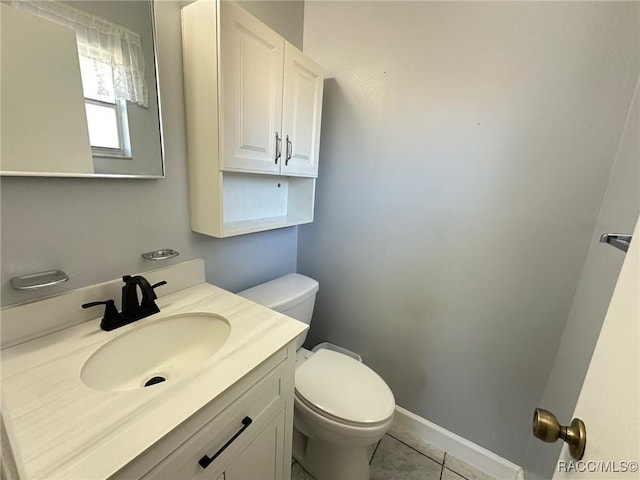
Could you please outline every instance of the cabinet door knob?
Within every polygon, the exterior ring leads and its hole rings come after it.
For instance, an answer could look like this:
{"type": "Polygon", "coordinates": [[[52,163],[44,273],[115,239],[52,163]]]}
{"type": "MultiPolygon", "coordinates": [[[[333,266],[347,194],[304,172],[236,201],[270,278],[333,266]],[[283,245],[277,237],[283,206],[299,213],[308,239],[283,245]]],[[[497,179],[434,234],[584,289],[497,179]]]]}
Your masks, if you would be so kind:
{"type": "Polygon", "coordinates": [[[220,455],[224,452],[224,450],[232,444],[249,426],[252,422],[252,418],[245,416],[242,421],[242,428],[235,433],[213,456],[209,457],[205,454],[198,462],[203,469],[205,469],[220,455]]]}
{"type": "Polygon", "coordinates": [[[286,153],[285,166],[287,166],[289,161],[292,157],[292,143],[290,139],[288,134],[286,137],[286,153]]]}
{"type": "Polygon", "coordinates": [[[279,136],[278,132],[276,132],[275,137],[276,141],[275,150],[275,164],[277,165],[279,160],[281,156],[281,139],[279,136]]]}

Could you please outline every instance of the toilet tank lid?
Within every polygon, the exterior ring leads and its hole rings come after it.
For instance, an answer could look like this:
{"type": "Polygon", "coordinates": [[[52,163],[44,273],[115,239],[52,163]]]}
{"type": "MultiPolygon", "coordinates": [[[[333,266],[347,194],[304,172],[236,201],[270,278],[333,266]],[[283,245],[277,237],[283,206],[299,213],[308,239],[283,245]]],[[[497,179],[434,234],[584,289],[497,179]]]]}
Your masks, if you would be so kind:
{"type": "Polygon", "coordinates": [[[286,309],[293,305],[303,301],[318,291],[319,286],[316,280],[300,274],[293,273],[253,287],[237,293],[241,296],[272,309],[281,311],[286,309]]]}

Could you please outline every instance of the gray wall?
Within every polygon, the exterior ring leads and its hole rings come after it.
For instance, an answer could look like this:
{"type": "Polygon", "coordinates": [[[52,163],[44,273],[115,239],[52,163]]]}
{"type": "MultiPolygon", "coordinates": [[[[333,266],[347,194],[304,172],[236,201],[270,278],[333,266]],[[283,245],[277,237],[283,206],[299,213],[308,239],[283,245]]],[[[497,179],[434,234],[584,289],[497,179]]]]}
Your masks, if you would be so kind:
{"type": "MultiPolygon", "coordinates": [[[[640,206],[640,99],[637,87],[634,98],[594,230],[586,260],[563,333],[550,377],[539,405],[552,412],[563,422],[570,422],[602,325],[625,255],[622,251],[598,242],[602,233],[632,233],[638,218],[640,206]]],[[[552,445],[542,443],[532,437],[524,463],[529,478],[549,478],[553,475],[561,447],[560,443],[552,445]]]]}
{"type": "Polygon", "coordinates": [[[268,26],[277,32],[293,45],[302,50],[303,44],[304,0],[246,0],[236,2],[238,4],[258,18],[268,26]]]}
{"type": "Polygon", "coordinates": [[[520,465],[530,439],[531,414],[543,395],[587,253],[638,74],[638,3],[532,2],[306,2],[304,51],[327,69],[315,222],[299,230],[298,270],[319,280],[320,288],[308,345],[327,339],[359,353],[390,384],[399,405],[520,465]]]}
{"type": "MultiPolygon", "coordinates": [[[[178,250],[182,255],[161,265],[201,257],[206,260],[207,280],[229,290],[238,290],[296,270],[297,232],[296,227],[226,239],[216,239],[191,232],[189,226],[186,175],[186,156],[181,64],[181,42],[179,2],[162,1],[157,4],[159,43],[159,62],[166,154],[167,179],[161,180],[139,180],[32,178],[2,177],[1,182],[1,297],[3,306],[112,279],[124,274],[157,268],[159,264],[143,260],[140,256],[145,251],[169,247],[178,250]],[[63,286],[30,293],[16,292],[9,287],[9,279],[14,276],[60,268],[71,277],[63,286]]],[[[247,2],[245,7],[258,16],[268,13],[264,20],[300,49],[302,36],[302,2],[277,2],[266,9],[258,2],[247,2]]]]}

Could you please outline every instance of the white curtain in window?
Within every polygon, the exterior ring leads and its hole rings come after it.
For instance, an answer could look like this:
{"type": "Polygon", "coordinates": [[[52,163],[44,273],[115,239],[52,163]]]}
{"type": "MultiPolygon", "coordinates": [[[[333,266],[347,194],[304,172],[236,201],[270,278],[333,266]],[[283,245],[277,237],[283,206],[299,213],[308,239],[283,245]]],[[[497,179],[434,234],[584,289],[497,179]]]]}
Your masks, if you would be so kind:
{"type": "Polygon", "coordinates": [[[148,92],[144,73],[145,67],[140,35],[126,28],[66,4],[50,1],[12,0],[12,5],[17,8],[28,11],[38,16],[63,25],[75,30],[80,59],[83,64],[91,64],[98,86],[99,94],[109,95],[109,87],[112,83],[115,98],[136,103],[144,107],[148,107],[148,92]],[[112,81],[104,77],[109,73],[113,76],[112,81]],[[104,68],[105,64],[111,68],[104,68]]]}

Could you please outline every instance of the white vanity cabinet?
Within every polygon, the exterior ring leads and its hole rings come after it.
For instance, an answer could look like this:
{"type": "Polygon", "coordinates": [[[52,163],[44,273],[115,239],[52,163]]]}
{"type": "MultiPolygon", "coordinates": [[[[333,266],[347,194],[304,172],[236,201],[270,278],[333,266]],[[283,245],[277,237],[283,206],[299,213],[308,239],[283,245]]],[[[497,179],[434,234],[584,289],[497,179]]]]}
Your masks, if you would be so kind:
{"type": "Polygon", "coordinates": [[[122,285],[121,278],[2,310],[2,422],[8,429],[17,467],[24,478],[99,479],[129,480],[134,479],[290,479],[293,426],[295,351],[296,339],[307,329],[307,325],[205,282],[204,260],[198,259],[143,273],[149,283],[168,282],[156,301],[161,312],[107,333],[100,329],[100,317],[92,319],[90,311],[77,307],[85,301],[119,296],[122,285]],[[192,356],[193,350],[204,348],[201,341],[179,347],[173,340],[176,330],[165,326],[193,315],[226,322],[230,329],[222,344],[217,344],[221,332],[196,327],[203,337],[216,344],[208,356],[192,356]],[[98,351],[114,362],[87,377],[86,367],[94,362],[98,351]],[[166,381],[144,388],[150,372],[165,372],[166,381]],[[116,377],[124,383],[109,383],[116,377]],[[171,368],[180,362],[182,368],[171,368]]]}
{"type": "Polygon", "coordinates": [[[191,226],[194,231],[217,237],[224,237],[306,223],[313,221],[315,182],[317,176],[323,85],[323,69],[268,27],[234,3],[197,0],[182,9],[183,56],[188,152],[191,226]]]}
{"type": "Polygon", "coordinates": [[[293,413],[293,377],[295,346],[291,345],[279,351],[217,399],[190,418],[169,435],[155,444],[145,453],[116,474],[112,479],[142,478],[146,480],[204,479],[211,480],[278,480],[291,478],[291,445],[293,413]],[[199,463],[205,457],[210,457],[210,463],[204,467],[199,463]]]}

